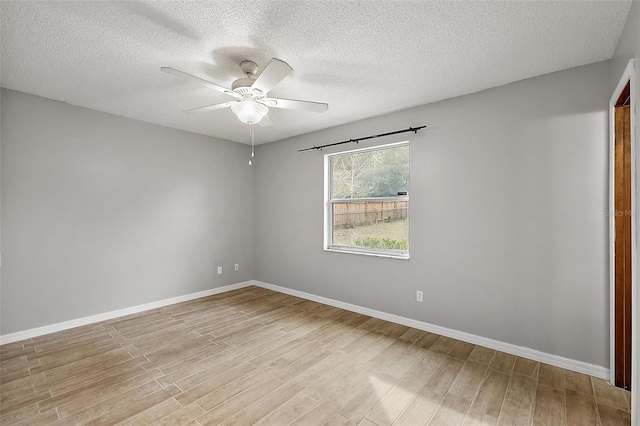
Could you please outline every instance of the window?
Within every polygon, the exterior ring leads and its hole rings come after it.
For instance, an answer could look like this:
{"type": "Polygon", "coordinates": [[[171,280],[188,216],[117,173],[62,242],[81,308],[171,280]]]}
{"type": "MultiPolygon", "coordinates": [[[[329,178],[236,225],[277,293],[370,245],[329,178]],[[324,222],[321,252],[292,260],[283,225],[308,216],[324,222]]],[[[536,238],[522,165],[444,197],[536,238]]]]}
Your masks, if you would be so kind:
{"type": "Polygon", "coordinates": [[[325,155],[325,250],[340,251],[404,258],[409,258],[409,148],[408,141],[381,146],[325,155]]]}

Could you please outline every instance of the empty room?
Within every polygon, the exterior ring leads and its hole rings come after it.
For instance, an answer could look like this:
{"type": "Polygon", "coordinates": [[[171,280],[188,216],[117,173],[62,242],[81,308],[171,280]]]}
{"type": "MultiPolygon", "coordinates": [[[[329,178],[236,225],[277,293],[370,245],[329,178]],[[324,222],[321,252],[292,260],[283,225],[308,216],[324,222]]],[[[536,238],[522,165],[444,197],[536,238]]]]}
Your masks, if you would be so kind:
{"type": "Polygon", "coordinates": [[[266,0],[248,1],[0,1],[0,425],[96,424],[159,425],[639,425],[637,200],[639,195],[637,106],[640,95],[640,1],[341,1],[266,0]]]}

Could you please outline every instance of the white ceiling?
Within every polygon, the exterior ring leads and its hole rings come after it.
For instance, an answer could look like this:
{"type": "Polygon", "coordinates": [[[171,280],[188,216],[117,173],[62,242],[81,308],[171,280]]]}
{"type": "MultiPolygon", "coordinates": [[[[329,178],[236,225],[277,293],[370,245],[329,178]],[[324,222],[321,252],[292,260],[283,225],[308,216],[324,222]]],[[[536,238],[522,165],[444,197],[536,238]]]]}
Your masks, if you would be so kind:
{"type": "Polygon", "coordinates": [[[1,86],[139,120],[245,143],[249,142],[249,130],[228,109],[198,114],[184,114],[182,110],[232,100],[228,96],[160,72],[160,66],[173,67],[228,87],[234,79],[243,77],[238,63],[247,58],[264,67],[272,56],[288,62],[295,70],[269,93],[275,97],[327,102],[330,108],[325,114],[271,109],[273,127],[256,129],[256,143],[268,142],[480,90],[539,75],[611,58],[632,2],[628,1],[508,1],[504,2],[446,1],[241,1],[191,2],[1,1],[1,86]]]}

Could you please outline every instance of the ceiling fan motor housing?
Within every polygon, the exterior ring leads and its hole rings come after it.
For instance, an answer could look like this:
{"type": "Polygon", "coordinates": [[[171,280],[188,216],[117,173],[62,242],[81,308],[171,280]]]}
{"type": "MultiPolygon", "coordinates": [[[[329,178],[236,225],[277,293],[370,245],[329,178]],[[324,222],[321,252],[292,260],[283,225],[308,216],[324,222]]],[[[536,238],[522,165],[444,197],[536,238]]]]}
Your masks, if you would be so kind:
{"type": "Polygon", "coordinates": [[[254,98],[259,98],[263,96],[262,92],[258,89],[252,89],[251,86],[257,81],[253,77],[257,72],[258,66],[254,61],[246,60],[242,62],[241,61],[240,66],[242,70],[247,76],[247,77],[235,80],[232,84],[232,90],[237,93],[243,96],[250,96],[254,98]]]}
{"type": "Polygon", "coordinates": [[[252,89],[251,87],[255,81],[254,79],[246,77],[248,78],[242,78],[235,80],[232,84],[232,90],[237,93],[241,95],[253,95],[255,91],[259,91],[256,89],[252,89]]]}

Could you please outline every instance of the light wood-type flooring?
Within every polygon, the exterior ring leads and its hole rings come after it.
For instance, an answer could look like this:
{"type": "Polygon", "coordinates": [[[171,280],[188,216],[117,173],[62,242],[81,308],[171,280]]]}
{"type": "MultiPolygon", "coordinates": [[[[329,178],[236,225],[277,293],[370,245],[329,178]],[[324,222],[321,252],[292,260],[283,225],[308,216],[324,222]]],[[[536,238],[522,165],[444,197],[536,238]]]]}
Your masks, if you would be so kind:
{"type": "Polygon", "coordinates": [[[606,381],[389,322],[256,287],[246,288],[1,346],[1,390],[0,423],[4,426],[19,424],[51,424],[206,425],[210,424],[267,425],[442,425],[475,424],[624,425],[630,423],[630,393],[613,387],[606,381]]]}

